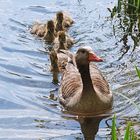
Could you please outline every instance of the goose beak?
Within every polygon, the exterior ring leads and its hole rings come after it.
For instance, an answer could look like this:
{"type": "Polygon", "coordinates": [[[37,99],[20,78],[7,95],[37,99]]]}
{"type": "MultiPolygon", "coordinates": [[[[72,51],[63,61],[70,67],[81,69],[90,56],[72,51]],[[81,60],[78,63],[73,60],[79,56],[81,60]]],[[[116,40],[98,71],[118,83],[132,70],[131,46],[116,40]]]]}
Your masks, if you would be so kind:
{"type": "Polygon", "coordinates": [[[88,59],[89,61],[98,62],[102,62],[104,60],[98,56],[94,53],[89,53],[89,58],[88,59]]]}

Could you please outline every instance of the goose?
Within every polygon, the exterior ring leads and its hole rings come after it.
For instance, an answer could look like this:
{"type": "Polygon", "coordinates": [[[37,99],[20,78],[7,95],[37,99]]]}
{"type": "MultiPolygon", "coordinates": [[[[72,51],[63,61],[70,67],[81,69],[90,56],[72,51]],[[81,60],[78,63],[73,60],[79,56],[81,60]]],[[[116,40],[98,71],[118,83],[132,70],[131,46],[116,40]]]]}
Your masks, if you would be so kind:
{"type": "Polygon", "coordinates": [[[60,87],[59,92],[60,92],[59,96],[59,100],[60,104],[64,107],[65,110],[72,114],[80,114],[78,115],[84,114],[88,114],[86,115],[93,114],[99,114],[112,108],[113,98],[112,94],[109,88],[109,85],[103,76],[101,72],[93,62],[102,62],[103,60],[94,53],[91,47],[85,46],[87,47],[80,47],[75,55],[73,55],[73,61],[68,62],[63,73],[60,87]]]}
{"type": "Polygon", "coordinates": [[[61,12],[57,12],[56,17],[54,21],[55,21],[55,24],[56,32],[61,31],[65,31],[66,29],[67,28],[71,26],[74,22],[71,18],[71,17],[64,13],[60,11],[61,12]]]}
{"type": "Polygon", "coordinates": [[[35,34],[39,37],[43,37],[45,33],[45,26],[47,25],[37,22],[35,22],[31,29],[30,33],[33,34],[35,34]]]}
{"type": "Polygon", "coordinates": [[[53,20],[49,20],[47,23],[44,36],[43,38],[46,42],[51,43],[53,43],[55,39],[56,35],[55,28],[53,20]]]}
{"type": "Polygon", "coordinates": [[[57,37],[54,41],[54,48],[55,48],[59,51],[61,49],[67,50],[68,49],[74,44],[74,39],[70,37],[63,31],[59,31],[57,34],[57,37]]]}

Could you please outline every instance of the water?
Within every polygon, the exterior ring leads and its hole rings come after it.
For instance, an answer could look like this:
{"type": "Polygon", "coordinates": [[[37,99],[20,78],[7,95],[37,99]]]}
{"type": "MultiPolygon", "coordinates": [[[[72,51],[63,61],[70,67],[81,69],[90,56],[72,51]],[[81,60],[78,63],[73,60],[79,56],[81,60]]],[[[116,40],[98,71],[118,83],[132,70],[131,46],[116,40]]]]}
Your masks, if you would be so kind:
{"type": "Polygon", "coordinates": [[[140,116],[139,112],[140,104],[139,102],[140,98],[140,83],[136,74],[134,66],[136,65],[140,68],[140,47],[136,47],[133,52],[133,44],[130,39],[131,46],[127,53],[123,54],[122,48],[124,49],[122,42],[119,42],[123,33],[119,27],[114,37],[113,30],[113,25],[117,26],[116,22],[110,19],[110,14],[107,9],[109,7],[113,7],[116,3],[112,0],[103,1],[97,0],[92,1],[88,0],[79,1],[75,0],[35,0],[26,1],[22,0],[1,0],[0,9],[0,79],[0,139],[3,140],[41,140],[45,139],[58,140],[66,140],[83,139],[83,134],[86,136],[93,136],[93,133],[97,132],[96,139],[98,140],[111,139],[110,134],[111,118],[95,118],[91,119],[75,118],[65,115],[61,111],[61,107],[57,100],[59,85],[54,85],[52,82],[52,74],[49,69],[50,67],[50,63],[48,55],[45,51],[44,47],[46,47],[43,41],[30,34],[28,29],[32,25],[34,21],[39,20],[43,22],[53,18],[56,12],[60,10],[68,11],[72,16],[76,23],[69,29],[69,34],[77,40],[77,42],[71,51],[75,51],[79,46],[84,44],[89,45],[93,48],[95,52],[105,60],[103,63],[97,64],[109,82],[114,95],[114,104],[112,112],[116,112],[118,118],[118,127],[122,130],[126,120],[130,120],[136,123],[135,129],[139,132],[139,121],[140,116]]]}

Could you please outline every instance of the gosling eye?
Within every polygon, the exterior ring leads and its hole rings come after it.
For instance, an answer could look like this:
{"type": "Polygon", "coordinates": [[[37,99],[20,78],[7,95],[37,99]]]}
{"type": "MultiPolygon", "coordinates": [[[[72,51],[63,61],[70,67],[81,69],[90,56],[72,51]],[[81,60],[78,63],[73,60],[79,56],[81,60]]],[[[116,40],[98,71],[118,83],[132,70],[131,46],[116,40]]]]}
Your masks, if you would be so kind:
{"type": "Polygon", "coordinates": [[[85,51],[84,50],[81,51],[84,55],[85,51]]]}

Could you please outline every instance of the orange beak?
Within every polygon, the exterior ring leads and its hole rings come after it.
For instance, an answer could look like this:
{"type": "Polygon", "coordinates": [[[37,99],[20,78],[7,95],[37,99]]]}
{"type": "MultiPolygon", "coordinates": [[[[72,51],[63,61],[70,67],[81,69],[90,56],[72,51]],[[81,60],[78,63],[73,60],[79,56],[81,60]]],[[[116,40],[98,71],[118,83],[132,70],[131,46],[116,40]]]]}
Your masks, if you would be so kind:
{"type": "Polygon", "coordinates": [[[102,62],[103,60],[103,59],[99,57],[95,54],[93,53],[89,53],[89,58],[88,59],[89,61],[98,62],[102,62]]]}

